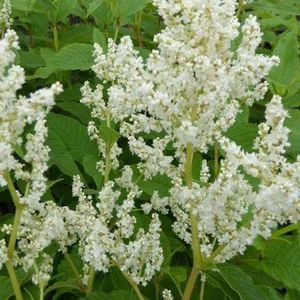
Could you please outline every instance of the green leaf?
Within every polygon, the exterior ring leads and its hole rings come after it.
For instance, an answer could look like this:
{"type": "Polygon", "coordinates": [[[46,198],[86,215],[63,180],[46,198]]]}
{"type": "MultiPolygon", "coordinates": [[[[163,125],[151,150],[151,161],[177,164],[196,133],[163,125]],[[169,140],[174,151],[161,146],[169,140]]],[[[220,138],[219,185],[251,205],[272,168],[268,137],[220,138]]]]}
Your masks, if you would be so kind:
{"type": "Polygon", "coordinates": [[[31,51],[21,51],[19,52],[20,56],[20,63],[23,67],[30,68],[37,68],[41,67],[45,65],[45,61],[42,58],[39,52],[34,50],[29,50],[31,51]]]}
{"type": "Polygon", "coordinates": [[[172,277],[179,283],[183,282],[187,280],[187,271],[186,267],[180,266],[173,266],[172,268],[171,266],[169,272],[172,277]]]}
{"type": "MultiPolygon", "coordinates": [[[[65,257],[59,264],[57,268],[57,274],[56,281],[61,282],[66,281],[66,282],[71,279],[76,279],[76,276],[73,271],[69,263],[65,257]]],[[[73,249],[72,253],[69,254],[69,256],[77,270],[79,271],[77,272],[81,272],[83,265],[81,260],[78,254],[73,249]]]]}
{"type": "Polygon", "coordinates": [[[249,120],[249,116],[250,112],[249,111],[249,107],[247,106],[243,106],[241,109],[241,110],[238,115],[237,114],[236,121],[234,122],[242,124],[247,124],[249,120]]]}
{"type": "Polygon", "coordinates": [[[47,123],[49,129],[54,131],[56,135],[58,135],[63,142],[66,147],[74,160],[82,163],[84,156],[88,154],[98,154],[97,145],[91,141],[88,135],[86,127],[76,120],[67,116],[50,113],[47,118],[47,123]]]}
{"type": "Polygon", "coordinates": [[[113,21],[114,17],[110,8],[110,4],[107,0],[103,2],[100,7],[97,8],[92,14],[93,18],[94,16],[95,22],[99,25],[107,25],[113,21]]]}
{"type": "Polygon", "coordinates": [[[284,300],[299,300],[300,298],[300,292],[294,291],[292,290],[288,290],[286,294],[285,295],[284,300]]]}
{"type": "Polygon", "coordinates": [[[67,101],[69,102],[60,102],[56,103],[56,106],[64,110],[65,111],[70,113],[75,116],[83,123],[87,125],[91,119],[90,112],[90,111],[87,107],[82,104],[75,102],[67,101]]]}
{"type": "Polygon", "coordinates": [[[94,43],[98,43],[102,48],[105,52],[107,49],[107,44],[106,39],[103,33],[95,27],[93,29],[93,41],[94,43]]]}
{"type": "Polygon", "coordinates": [[[78,43],[73,43],[63,48],[56,54],[50,57],[46,60],[47,64],[47,67],[55,68],[59,70],[89,70],[93,62],[92,54],[93,50],[93,46],[88,44],[78,43]]]}
{"type": "Polygon", "coordinates": [[[221,289],[212,287],[208,284],[207,285],[206,283],[204,292],[205,298],[205,300],[230,300],[233,298],[228,298],[227,296],[221,289]]]}
{"type": "Polygon", "coordinates": [[[106,300],[108,299],[108,295],[105,293],[101,291],[97,292],[92,292],[87,295],[84,297],[79,298],[79,300],[106,300]]]}
{"type": "Polygon", "coordinates": [[[69,151],[60,136],[56,134],[53,130],[49,129],[48,132],[47,145],[49,145],[50,149],[50,163],[54,164],[65,174],[72,177],[72,176],[80,174],[80,172],[69,151]]]}
{"type": "Polygon", "coordinates": [[[240,298],[239,296],[230,286],[221,275],[219,272],[213,271],[208,271],[206,275],[207,275],[207,282],[206,284],[215,288],[216,289],[220,289],[226,296],[227,297],[226,300],[228,299],[233,300],[240,300],[240,298]]]}
{"type": "Polygon", "coordinates": [[[297,34],[297,31],[292,31],[283,35],[278,44],[274,50],[273,54],[280,57],[280,65],[272,70],[269,76],[269,78],[273,85],[275,92],[282,96],[286,94],[291,95],[295,94],[299,90],[300,78],[300,67],[299,46],[297,34]]]}
{"type": "Polygon", "coordinates": [[[103,1],[104,0],[94,0],[88,4],[87,7],[87,16],[91,14],[102,5],[103,1]]]}
{"type": "Polygon", "coordinates": [[[114,290],[130,290],[131,288],[130,284],[128,282],[124,276],[118,268],[114,267],[115,268],[111,268],[109,274],[114,290]]]}
{"type": "Polygon", "coordinates": [[[92,53],[93,51],[93,46],[88,44],[80,43],[74,43],[64,47],[58,52],[53,51],[52,49],[46,48],[41,48],[41,54],[46,63],[46,67],[38,68],[33,76],[29,76],[29,79],[46,78],[57,71],[65,71],[80,70],[82,71],[89,70],[93,63],[92,53]]]}
{"type": "Polygon", "coordinates": [[[93,27],[88,25],[82,24],[74,24],[73,26],[66,31],[61,33],[59,39],[60,45],[62,46],[66,46],[70,44],[77,43],[90,44],[92,43],[92,39],[93,27]]]}
{"type": "MultiPolygon", "coordinates": [[[[9,278],[8,276],[0,276],[0,288],[1,286],[0,293],[0,299],[3,300],[7,300],[14,295],[14,291],[9,278]]],[[[17,269],[16,272],[17,277],[20,284],[22,286],[28,276],[27,272],[26,274],[22,269],[17,269]]]]}
{"type": "Polygon", "coordinates": [[[107,300],[121,300],[119,299],[126,300],[136,300],[138,299],[135,293],[130,288],[130,291],[124,290],[120,290],[112,291],[107,298],[107,300]]]}
{"type": "Polygon", "coordinates": [[[257,126],[253,124],[249,123],[250,124],[243,124],[243,126],[242,127],[240,123],[235,123],[225,134],[226,136],[237,143],[239,145],[245,150],[249,152],[253,152],[253,142],[257,135],[258,131],[257,126]]]}
{"type": "Polygon", "coordinates": [[[134,292],[133,291],[121,290],[115,290],[117,291],[112,291],[112,292],[108,294],[101,291],[97,292],[93,292],[84,297],[83,297],[78,300],[136,300],[138,299],[134,292]]]}
{"type": "Polygon", "coordinates": [[[120,136],[119,132],[110,127],[108,127],[105,125],[101,125],[99,131],[100,137],[106,144],[113,145],[117,142],[121,135],[120,136]]]}
{"type": "Polygon", "coordinates": [[[289,128],[291,131],[292,132],[300,135],[300,110],[296,109],[290,109],[288,110],[289,118],[286,118],[285,122],[285,126],[289,128]]]}
{"type": "Polygon", "coordinates": [[[36,0],[35,1],[31,0],[10,0],[12,8],[15,9],[23,11],[27,11],[31,9],[32,6],[36,0]]]}
{"type": "Polygon", "coordinates": [[[186,267],[180,266],[175,266],[173,267],[167,267],[167,272],[165,273],[169,274],[170,277],[173,281],[177,288],[180,293],[181,294],[182,294],[181,283],[185,282],[187,279],[187,271],[186,267]]]}
{"type": "Polygon", "coordinates": [[[300,152],[300,135],[296,133],[291,133],[289,136],[289,141],[291,145],[291,146],[287,148],[287,153],[291,158],[296,159],[300,152]]]}
{"type": "Polygon", "coordinates": [[[161,197],[164,197],[169,195],[169,191],[171,187],[171,182],[169,178],[165,176],[159,175],[152,177],[152,179],[151,180],[143,181],[141,178],[137,183],[139,187],[143,192],[149,196],[152,196],[153,192],[157,191],[161,197]]]}
{"type": "Polygon", "coordinates": [[[83,165],[85,172],[91,176],[96,184],[97,188],[100,188],[102,180],[102,176],[96,168],[96,165],[98,161],[99,163],[99,159],[98,157],[94,155],[89,154],[85,156],[84,155],[83,164],[83,165]]]}
{"type": "Polygon", "coordinates": [[[269,288],[254,285],[252,278],[239,267],[231,264],[221,264],[218,268],[222,276],[230,286],[233,290],[237,292],[242,300],[251,300],[255,299],[266,300],[280,300],[279,296],[277,296],[276,292],[269,288]]]}
{"type": "Polygon", "coordinates": [[[55,9],[51,9],[50,12],[50,14],[52,22],[56,22],[55,23],[63,20],[70,14],[71,14],[74,9],[77,5],[77,0],[56,0],[55,3],[55,9]]]}
{"type": "Polygon", "coordinates": [[[271,13],[275,15],[285,16],[296,15],[300,8],[298,0],[288,0],[290,1],[284,0],[261,0],[257,2],[255,2],[255,8],[258,9],[262,10],[264,12],[271,13]]]}
{"type": "Polygon", "coordinates": [[[294,159],[296,159],[300,152],[300,110],[296,109],[291,109],[287,111],[290,117],[285,120],[285,126],[289,128],[291,132],[289,136],[289,141],[291,145],[291,146],[287,148],[287,154],[294,159]]]}
{"type": "Polygon", "coordinates": [[[269,240],[267,245],[263,258],[260,263],[260,268],[274,279],[284,283],[288,287],[295,290],[300,291],[300,241],[298,240],[291,243],[286,240],[269,240]]]}
{"type": "Polygon", "coordinates": [[[126,17],[132,15],[141,10],[145,8],[146,6],[150,1],[148,0],[117,0],[119,1],[114,1],[111,8],[113,13],[115,17],[126,17]]]}

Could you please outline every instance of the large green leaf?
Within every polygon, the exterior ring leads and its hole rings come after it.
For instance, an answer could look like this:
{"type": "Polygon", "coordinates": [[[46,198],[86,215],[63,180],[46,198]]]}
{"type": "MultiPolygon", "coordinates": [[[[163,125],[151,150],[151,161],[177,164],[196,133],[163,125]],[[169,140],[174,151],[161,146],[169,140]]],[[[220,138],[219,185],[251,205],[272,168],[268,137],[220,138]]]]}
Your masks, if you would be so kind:
{"type": "Polygon", "coordinates": [[[299,300],[300,298],[300,293],[296,291],[290,290],[289,289],[285,295],[284,300],[299,300]]]}
{"type": "MultiPolygon", "coordinates": [[[[9,278],[8,276],[0,276],[0,299],[3,300],[7,300],[14,295],[14,291],[9,278]]],[[[17,269],[16,272],[17,277],[20,284],[21,285],[25,282],[28,277],[28,274],[26,273],[21,269],[17,269]]]]}
{"type": "Polygon", "coordinates": [[[106,144],[113,145],[117,142],[121,135],[120,134],[120,133],[112,128],[105,125],[101,125],[99,130],[99,134],[101,138],[106,144]]]}
{"type": "Polygon", "coordinates": [[[288,109],[289,116],[290,117],[285,120],[285,126],[289,128],[291,132],[289,136],[289,141],[291,145],[291,146],[287,148],[287,154],[294,159],[299,155],[300,151],[300,110],[296,109],[290,109],[289,111],[288,109]]]}
{"type": "Polygon", "coordinates": [[[99,292],[92,292],[87,295],[84,297],[79,298],[79,300],[106,300],[108,299],[108,295],[105,293],[101,291],[99,292]]]}
{"type": "Polygon", "coordinates": [[[103,1],[104,0],[94,0],[92,1],[88,1],[90,2],[86,4],[87,8],[87,14],[89,15],[91,14],[102,5],[103,1]]]}
{"type": "Polygon", "coordinates": [[[250,123],[241,125],[242,124],[238,122],[232,126],[226,133],[225,135],[234,141],[239,145],[245,150],[249,152],[253,151],[253,142],[257,135],[258,131],[257,126],[255,125],[250,123]]]}
{"type": "Polygon", "coordinates": [[[75,43],[67,46],[61,49],[57,54],[50,57],[46,60],[47,66],[55,68],[59,70],[89,70],[93,62],[92,53],[93,49],[93,45],[79,43],[75,43]]]}
{"type": "Polygon", "coordinates": [[[62,115],[50,113],[47,118],[47,122],[49,129],[54,131],[56,135],[58,135],[63,142],[66,147],[74,160],[82,163],[84,156],[88,154],[98,154],[97,145],[93,142],[91,142],[87,132],[87,128],[78,121],[72,118],[62,115]]]}
{"type": "Polygon", "coordinates": [[[83,162],[83,166],[86,173],[90,175],[94,180],[95,183],[98,188],[100,188],[103,176],[100,174],[96,167],[97,162],[99,162],[99,157],[95,155],[89,154],[85,156],[84,157],[83,162]]]}
{"type": "Polygon", "coordinates": [[[50,154],[50,163],[54,164],[65,174],[71,176],[71,177],[75,175],[80,174],[80,172],[69,151],[64,143],[63,139],[52,130],[50,129],[48,133],[47,143],[51,149],[50,154]]]}
{"type": "Polygon", "coordinates": [[[298,0],[258,0],[260,1],[255,1],[254,6],[256,10],[261,10],[262,12],[274,15],[287,16],[297,15],[299,12],[300,8],[300,4],[298,0]]]}
{"type": "Polygon", "coordinates": [[[76,268],[80,275],[83,275],[80,273],[83,267],[83,264],[79,256],[79,253],[78,255],[74,249],[69,255],[70,262],[67,258],[62,259],[57,268],[57,273],[56,282],[60,282],[67,281],[71,279],[72,279],[76,280],[77,278],[74,271],[71,266],[70,261],[71,261],[74,267],[76,268]]]}
{"type": "Polygon", "coordinates": [[[296,93],[299,89],[300,79],[300,67],[299,46],[297,34],[297,31],[294,30],[283,35],[278,44],[274,50],[273,54],[280,57],[280,65],[272,70],[269,77],[270,80],[274,89],[274,92],[280,94],[281,96],[288,95],[292,95],[296,93]]]}
{"type": "Polygon", "coordinates": [[[254,285],[252,278],[239,267],[231,264],[221,264],[218,268],[222,276],[230,286],[234,290],[240,295],[241,300],[252,300],[256,299],[265,300],[280,300],[280,299],[276,292],[270,288],[254,285]]]}
{"type": "Polygon", "coordinates": [[[77,4],[77,0],[56,0],[55,3],[55,9],[50,10],[50,15],[53,23],[54,22],[58,22],[64,20],[68,15],[72,13],[77,4]]]}
{"type": "Polygon", "coordinates": [[[93,46],[88,44],[80,43],[74,43],[64,47],[58,52],[53,51],[52,49],[46,48],[41,48],[41,55],[46,62],[46,66],[41,68],[37,69],[34,75],[29,77],[29,79],[43,78],[47,78],[52,74],[57,71],[66,71],[79,70],[83,71],[85,70],[89,70],[93,63],[92,53],[93,51],[93,46]]]}
{"type": "Polygon", "coordinates": [[[138,299],[134,292],[135,291],[119,290],[115,290],[108,294],[101,291],[97,292],[93,292],[84,297],[80,298],[79,300],[136,300],[138,299]]]}
{"type": "Polygon", "coordinates": [[[141,178],[137,181],[137,183],[140,189],[147,195],[151,197],[154,191],[157,191],[161,197],[164,197],[169,195],[169,191],[171,187],[171,183],[169,178],[165,176],[160,175],[156,175],[158,176],[155,176],[150,180],[143,181],[141,178]]]}
{"type": "Polygon", "coordinates": [[[288,110],[289,117],[285,119],[285,126],[289,128],[292,132],[300,135],[300,110],[296,109],[292,109],[288,110]]]}
{"type": "Polygon", "coordinates": [[[112,1],[111,9],[112,9],[113,14],[117,17],[126,17],[132,15],[141,10],[151,1],[147,0],[119,0],[117,1],[112,1]]]}
{"type": "Polygon", "coordinates": [[[42,58],[39,52],[31,49],[28,51],[21,51],[19,52],[20,56],[20,65],[21,63],[22,67],[29,68],[36,68],[41,67],[45,65],[45,61],[42,58]]]}
{"type": "Polygon", "coordinates": [[[75,102],[68,101],[66,102],[60,102],[56,103],[56,105],[65,111],[70,113],[75,116],[83,123],[87,125],[91,119],[90,111],[87,107],[82,104],[75,102]]]}
{"type": "Polygon", "coordinates": [[[268,242],[263,258],[260,263],[260,268],[273,278],[279,281],[284,283],[288,287],[300,291],[300,241],[297,240],[292,243],[286,240],[272,240],[268,242]]]}

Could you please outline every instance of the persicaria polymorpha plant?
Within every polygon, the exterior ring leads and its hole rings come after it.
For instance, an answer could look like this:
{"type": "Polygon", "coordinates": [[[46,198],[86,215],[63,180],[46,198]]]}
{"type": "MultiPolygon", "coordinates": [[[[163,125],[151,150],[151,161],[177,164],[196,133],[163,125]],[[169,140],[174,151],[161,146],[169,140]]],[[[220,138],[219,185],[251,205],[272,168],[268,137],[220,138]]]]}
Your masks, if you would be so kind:
{"type": "MultiPolygon", "coordinates": [[[[10,237],[9,245],[3,238],[0,249],[0,264],[5,264],[12,275],[14,265],[20,265],[26,270],[34,268],[36,273],[32,280],[44,289],[51,274],[51,258],[44,250],[54,241],[67,259],[70,247],[77,249],[84,266],[78,280],[83,291],[88,293],[92,290],[96,272],[108,272],[110,268],[117,267],[133,287],[139,299],[144,299],[138,285],[145,286],[160,269],[165,258],[160,241],[161,226],[160,215],[172,215],[173,231],[192,249],[193,265],[182,299],[190,299],[198,275],[204,284],[206,270],[218,270],[218,265],[244,253],[257,237],[270,238],[274,229],[280,224],[299,222],[300,178],[300,159],[292,163],[285,158],[285,148],[289,146],[288,137],[289,131],[283,123],[288,116],[279,96],[274,96],[266,106],[265,121],[259,125],[258,135],[254,142],[253,152],[248,153],[224,134],[234,124],[243,107],[252,105],[265,97],[269,86],[265,79],[272,67],[279,65],[278,57],[255,54],[263,36],[256,18],[250,15],[241,25],[237,17],[237,0],[152,0],[166,27],[153,39],[157,46],[144,61],[128,36],[122,37],[119,44],[109,39],[107,52],[95,44],[93,70],[99,82],[93,89],[87,81],[81,89],[83,95],[81,102],[90,108],[92,120],[87,129],[89,136],[98,145],[99,159],[96,166],[100,180],[96,192],[90,194],[82,177],[74,176],[72,194],[79,200],[75,208],[61,207],[51,201],[40,201],[47,188],[45,174],[49,148],[45,144],[46,135],[45,116],[54,103],[53,98],[61,89],[59,83],[33,94],[28,98],[15,96],[24,81],[23,69],[11,65],[15,56],[11,49],[17,47],[15,32],[9,30],[1,42],[0,51],[4,53],[0,61],[1,66],[0,147],[2,155],[0,166],[0,179],[3,186],[8,186],[16,205],[15,225],[2,227],[10,237]],[[149,182],[157,175],[166,176],[170,183],[167,195],[162,196],[159,191],[153,190],[149,201],[141,200],[139,181],[149,182]],[[118,142],[120,137],[138,162],[134,167],[122,160],[122,148],[118,142]],[[15,190],[11,176],[28,183],[24,193],[15,190]],[[137,222],[136,213],[146,214],[149,226],[143,226],[137,222]],[[212,148],[215,154],[213,171],[205,158],[212,148]],[[22,135],[27,124],[34,125],[32,131],[23,140],[22,135]],[[26,153],[24,157],[18,148],[25,144],[26,153]],[[198,164],[199,173],[195,174],[194,165],[198,164]],[[31,165],[31,171],[27,170],[26,165],[31,165]]],[[[164,290],[163,299],[172,299],[171,291],[164,290]]],[[[15,281],[16,297],[22,297],[15,281]]]]}

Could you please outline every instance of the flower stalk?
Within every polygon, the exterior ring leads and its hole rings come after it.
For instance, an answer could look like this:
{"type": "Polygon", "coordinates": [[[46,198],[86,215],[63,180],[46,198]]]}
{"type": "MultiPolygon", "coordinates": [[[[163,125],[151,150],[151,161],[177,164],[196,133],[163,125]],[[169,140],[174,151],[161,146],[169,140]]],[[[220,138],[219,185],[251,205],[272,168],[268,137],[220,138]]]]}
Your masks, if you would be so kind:
{"type": "Polygon", "coordinates": [[[17,300],[24,300],[21,292],[20,285],[18,281],[14,267],[14,263],[13,262],[16,243],[18,231],[23,210],[23,206],[20,202],[19,197],[17,193],[11,178],[9,172],[6,172],[4,176],[5,179],[16,209],[12,230],[9,241],[8,248],[8,261],[6,262],[6,266],[9,276],[14,292],[15,296],[17,300]]]}

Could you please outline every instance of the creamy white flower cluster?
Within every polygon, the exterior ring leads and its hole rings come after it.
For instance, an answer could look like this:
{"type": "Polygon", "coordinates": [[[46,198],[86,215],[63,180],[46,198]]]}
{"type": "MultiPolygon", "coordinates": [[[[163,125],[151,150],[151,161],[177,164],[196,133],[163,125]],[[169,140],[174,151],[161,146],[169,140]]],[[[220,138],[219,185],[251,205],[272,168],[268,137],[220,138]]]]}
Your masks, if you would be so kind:
{"type": "MultiPolygon", "coordinates": [[[[14,65],[15,50],[19,48],[17,34],[12,30],[8,30],[0,42],[0,186],[13,185],[10,178],[14,177],[18,180],[22,180],[26,186],[24,194],[17,190],[13,196],[15,204],[21,215],[17,236],[17,249],[14,255],[14,265],[21,265],[26,269],[32,267],[44,248],[50,244],[52,236],[56,234],[54,228],[59,224],[52,216],[51,221],[44,218],[47,213],[46,207],[50,204],[44,204],[40,201],[47,188],[47,180],[44,174],[47,169],[47,163],[49,155],[49,147],[45,145],[47,134],[46,122],[45,117],[54,104],[55,95],[61,92],[62,88],[59,83],[53,84],[50,89],[45,88],[32,93],[28,97],[15,95],[25,81],[24,70],[19,66],[14,65]],[[50,224],[53,224],[53,230],[49,232],[50,224]],[[42,231],[44,227],[44,235],[42,231]]],[[[6,243],[1,239],[0,266],[8,260],[6,243]]],[[[40,273],[39,277],[44,279],[48,276],[43,270],[51,270],[45,264],[40,273]]],[[[3,225],[1,230],[7,234],[11,234],[12,226],[3,225]]]]}
{"type": "Polygon", "coordinates": [[[232,51],[233,42],[239,34],[240,25],[235,15],[236,0],[222,1],[206,1],[158,0],[154,2],[164,20],[166,26],[165,30],[156,36],[155,40],[158,44],[158,50],[153,50],[145,64],[135,51],[129,37],[122,38],[118,46],[110,39],[106,55],[99,45],[95,45],[95,64],[93,68],[98,78],[112,83],[107,90],[108,102],[103,99],[103,87],[100,83],[93,92],[86,84],[84,91],[84,102],[93,106],[93,115],[104,119],[109,113],[114,121],[121,121],[121,131],[133,133],[154,131],[163,131],[170,135],[178,149],[190,142],[196,150],[206,151],[208,146],[233,124],[241,102],[250,105],[255,101],[262,99],[267,89],[267,84],[262,80],[268,73],[272,66],[278,64],[278,58],[254,54],[262,35],[255,17],[250,16],[241,28],[243,35],[242,41],[236,51],[232,51]]]}
{"type": "Polygon", "coordinates": [[[57,83],[52,85],[51,89],[41,89],[32,94],[27,98],[23,96],[16,97],[16,93],[22,86],[25,81],[25,77],[24,70],[20,67],[12,64],[15,58],[14,50],[18,48],[18,39],[16,33],[9,29],[0,43],[0,151],[1,155],[0,160],[0,186],[6,185],[5,172],[15,171],[16,177],[32,182],[30,190],[26,196],[22,198],[22,203],[35,205],[39,200],[45,188],[45,181],[43,174],[47,167],[47,163],[49,148],[43,144],[47,134],[47,130],[45,126],[45,116],[54,104],[54,96],[62,91],[61,85],[57,83]],[[17,160],[14,155],[15,150],[25,145],[26,153],[22,158],[33,167],[31,172],[23,170],[24,165],[17,160]],[[22,136],[26,125],[33,125],[33,133],[27,134],[25,140],[22,136]]]}
{"type": "Polygon", "coordinates": [[[162,249],[160,245],[160,222],[157,214],[153,214],[147,233],[142,227],[135,230],[136,217],[132,215],[135,206],[134,199],[140,195],[140,191],[132,181],[132,171],[130,167],[125,167],[122,176],[116,180],[116,183],[112,181],[108,181],[99,192],[94,206],[92,196],[86,196],[83,191],[83,184],[78,176],[74,178],[73,191],[73,195],[78,197],[79,202],[75,212],[77,217],[73,220],[69,220],[69,224],[79,240],[80,253],[83,261],[86,265],[91,266],[96,270],[106,272],[113,266],[119,267],[121,271],[132,279],[137,284],[145,285],[160,268],[163,260],[163,256],[162,249]],[[124,201],[120,198],[122,188],[126,195],[124,201]]]}
{"type": "Polygon", "coordinates": [[[11,5],[10,0],[4,0],[2,6],[2,7],[0,11],[0,33],[3,33],[4,31],[4,29],[9,29],[13,21],[11,17],[11,5]]]}
{"type": "Polygon", "coordinates": [[[278,57],[268,57],[255,52],[263,37],[255,17],[249,16],[241,26],[236,16],[237,0],[153,0],[167,27],[154,38],[158,45],[145,62],[137,53],[129,37],[123,37],[118,45],[110,40],[106,54],[99,45],[95,45],[95,62],[93,70],[101,81],[93,91],[87,83],[83,89],[83,102],[92,108],[92,116],[103,121],[109,119],[119,124],[121,134],[128,139],[130,150],[142,160],[138,167],[146,180],[157,174],[166,174],[171,178],[172,184],[169,197],[162,198],[154,191],[151,202],[143,205],[144,212],[150,212],[152,208],[164,214],[171,210],[176,219],[173,226],[176,233],[187,243],[191,243],[191,215],[196,218],[200,248],[204,258],[208,258],[218,245],[224,248],[216,260],[221,261],[229,259],[238,253],[243,253],[247,245],[251,244],[258,235],[268,238],[278,223],[295,222],[299,219],[299,163],[289,164],[283,156],[288,145],[288,130],[283,124],[286,114],[279,97],[275,96],[266,108],[266,122],[259,126],[259,135],[255,142],[253,153],[246,153],[238,146],[223,137],[223,133],[234,123],[241,104],[251,105],[265,96],[268,86],[264,79],[272,67],[279,64],[278,57]],[[187,150],[191,156],[198,152],[203,154],[218,141],[225,152],[217,179],[212,179],[206,160],[202,161],[200,181],[193,181],[190,187],[186,185],[185,168],[189,164],[187,150]],[[151,143],[147,138],[149,134],[155,137],[151,143]],[[241,33],[241,41],[237,44],[238,33],[241,33]],[[171,149],[176,155],[170,154],[171,149]]]}
{"type": "Polygon", "coordinates": [[[165,289],[165,291],[164,289],[162,295],[164,300],[172,300],[174,299],[170,290],[165,289]]]}

